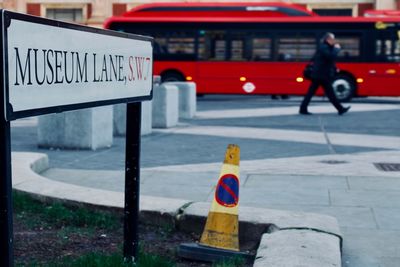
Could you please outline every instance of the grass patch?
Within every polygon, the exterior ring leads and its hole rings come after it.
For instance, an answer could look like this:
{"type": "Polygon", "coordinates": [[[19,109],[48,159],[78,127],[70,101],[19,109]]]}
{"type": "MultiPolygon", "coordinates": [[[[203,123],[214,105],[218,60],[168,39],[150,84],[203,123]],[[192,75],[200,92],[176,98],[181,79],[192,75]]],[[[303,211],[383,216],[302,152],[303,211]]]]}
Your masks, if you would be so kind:
{"type": "Polygon", "coordinates": [[[102,211],[93,211],[80,207],[72,207],[74,208],[67,207],[63,204],[58,202],[50,203],[43,203],[33,198],[27,194],[15,191],[13,191],[13,203],[15,212],[19,218],[24,220],[29,227],[46,227],[50,225],[54,227],[60,227],[66,225],[70,227],[78,227],[101,228],[107,230],[113,230],[119,228],[121,225],[121,218],[110,212],[102,211]]]}
{"type": "Polygon", "coordinates": [[[96,267],[172,267],[176,265],[172,262],[159,256],[149,255],[142,252],[139,257],[139,261],[137,265],[130,263],[124,262],[123,256],[119,253],[115,253],[110,255],[106,255],[98,253],[89,253],[91,254],[84,255],[76,259],[73,259],[69,257],[66,257],[58,261],[48,263],[44,264],[36,263],[32,263],[28,265],[20,265],[18,266],[35,267],[96,267]]]}
{"type": "MultiPolygon", "coordinates": [[[[24,193],[13,191],[14,214],[15,254],[16,266],[41,267],[163,267],[187,266],[185,260],[176,257],[175,249],[180,243],[189,241],[194,242],[193,235],[186,235],[177,231],[169,225],[159,226],[140,224],[140,251],[137,265],[125,262],[122,255],[123,231],[122,215],[115,212],[99,211],[86,208],[69,206],[58,202],[42,202],[24,193]]],[[[189,265],[193,267],[238,267],[247,266],[239,258],[214,264],[190,262],[189,265]]],[[[194,239],[198,239],[197,235],[194,239]]]]}

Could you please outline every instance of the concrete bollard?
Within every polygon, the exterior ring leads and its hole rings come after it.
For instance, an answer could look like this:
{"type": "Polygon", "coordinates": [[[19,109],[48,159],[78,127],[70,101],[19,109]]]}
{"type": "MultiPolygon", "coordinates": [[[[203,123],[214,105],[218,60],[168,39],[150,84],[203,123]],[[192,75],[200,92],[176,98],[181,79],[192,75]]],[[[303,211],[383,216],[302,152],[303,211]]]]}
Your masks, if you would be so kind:
{"type": "Polygon", "coordinates": [[[179,95],[179,118],[188,119],[192,118],[195,116],[196,110],[196,83],[192,82],[168,82],[168,84],[171,84],[177,86],[179,91],[178,93],[179,95]]]}
{"type": "MultiPolygon", "coordinates": [[[[114,128],[113,132],[114,136],[126,136],[126,104],[119,104],[114,106],[114,117],[113,122],[114,128]]],[[[152,130],[152,100],[148,101],[143,101],[142,104],[141,129],[141,136],[151,134],[152,130]]],[[[160,85],[161,81],[161,76],[153,75],[153,87],[160,85]]]]}
{"type": "MultiPolygon", "coordinates": [[[[113,119],[114,127],[114,136],[126,136],[126,104],[119,104],[114,106],[114,121],[113,119]]],[[[142,101],[141,124],[141,136],[151,134],[152,130],[152,101],[142,101]]]]}
{"type": "Polygon", "coordinates": [[[153,91],[153,103],[152,110],[153,114],[152,126],[155,128],[169,128],[177,125],[178,121],[178,108],[179,102],[178,93],[178,89],[175,85],[164,83],[158,86],[154,86],[153,91]]]}
{"type": "Polygon", "coordinates": [[[97,150],[95,149],[110,147],[113,141],[113,130],[112,123],[113,111],[112,106],[104,106],[57,114],[44,115],[39,117],[37,130],[38,134],[38,146],[46,148],[77,149],[86,149],[97,150]]]}
{"type": "Polygon", "coordinates": [[[161,84],[161,76],[157,75],[153,75],[153,85],[157,86],[161,84]]]}

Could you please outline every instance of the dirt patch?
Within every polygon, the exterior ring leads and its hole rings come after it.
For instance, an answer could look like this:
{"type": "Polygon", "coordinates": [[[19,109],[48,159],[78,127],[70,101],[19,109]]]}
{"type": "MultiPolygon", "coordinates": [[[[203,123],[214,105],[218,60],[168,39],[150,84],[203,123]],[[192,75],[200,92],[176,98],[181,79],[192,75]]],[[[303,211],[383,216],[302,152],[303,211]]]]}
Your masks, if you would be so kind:
{"type": "MultiPolygon", "coordinates": [[[[14,216],[14,247],[15,263],[19,265],[27,265],[33,263],[43,264],[56,261],[68,256],[75,258],[93,252],[101,252],[107,254],[122,251],[123,233],[122,229],[111,230],[70,227],[66,225],[54,228],[50,226],[42,227],[32,227],[26,224],[26,222],[18,216],[14,216]]],[[[145,253],[162,256],[176,263],[177,266],[181,267],[185,266],[200,267],[212,266],[212,264],[203,262],[190,261],[179,258],[176,254],[176,250],[181,243],[188,242],[196,242],[200,237],[194,233],[190,234],[179,232],[173,229],[168,229],[156,226],[140,224],[139,226],[140,246],[145,253]]]]}

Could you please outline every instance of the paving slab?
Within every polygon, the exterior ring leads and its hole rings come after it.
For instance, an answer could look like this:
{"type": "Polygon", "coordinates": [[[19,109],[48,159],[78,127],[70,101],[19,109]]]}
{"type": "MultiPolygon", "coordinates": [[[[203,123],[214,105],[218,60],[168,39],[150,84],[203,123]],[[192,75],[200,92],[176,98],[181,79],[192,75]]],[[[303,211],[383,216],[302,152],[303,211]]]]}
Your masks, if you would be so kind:
{"type": "MultiPolygon", "coordinates": [[[[392,191],[400,191],[400,177],[371,177],[349,176],[351,177],[347,177],[349,186],[349,189],[356,190],[368,190],[387,191],[385,190],[392,191]]],[[[397,161],[400,161],[400,157],[399,160],[397,161]]]]}
{"type": "Polygon", "coordinates": [[[340,176],[319,175],[312,176],[296,175],[282,175],[250,174],[244,186],[247,188],[252,187],[260,187],[274,189],[291,188],[289,189],[298,188],[305,188],[309,190],[316,189],[336,188],[341,189],[348,189],[346,177],[340,176]]]}
{"type": "MultiPolygon", "coordinates": [[[[400,208],[390,208],[375,207],[373,210],[375,214],[378,226],[380,229],[395,230],[400,230],[400,208]]],[[[400,266],[400,261],[399,264],[400,266]]]]}
{"type": "MultiPolygon", "coordinates": [[[[335,217],[338,222],[340,227],[352,227],[357,226],[357,228],[372,229],[370,230],[378,229],[378,227],[373,209],[366,207],[340,207],[336,206],[302,205],[278,205],[266,204],[264,205],[259,205],[258,208],[273,209],[284,210],[288,211],[307,212],[312,213],[323,214],[335,217]]],[[[248,205],[244,200],[242,204],[248,206],[248,205]]]]}
{"type": "Polygon", "coordinates": [[[208,186],[195,186],[183,185],[177,186],[172,184],[168,184],[166,180],[162,183],[158,183],[149,185],[145,185],[141,186],[140,192],[145,195],[156,196],[170,198],[178,198],[189,199],[192,201],[206,201],[209,196],[213,194],[213,189],[208,186]]]}
{"type": "Polygon", "coordinates": [[[343,206],[359,206],[370,207],[387,207],[400,208],[400,191],[385,191],[384,193],[381,191],[376,191],[368,190],[370,191],[362,190],[345,190],[331,189],[330,193],[332,205],[343,206]]]}
{"type": "Polygon", "coordinates": [[[400,240],[400,234],[398,231],[380,230],[376,230],[372,231],[367,229],[360,229],[356,228],[342,227],[341,229],[344,237],[343,248],[343,265],[347,267],[361,267],[380,266],[380,258],[397,258],[400,264],[400,243],[397,241],[400,240]]]}
{"type": "Polygon", "coordinates": [[[256,206],[265,204],[290,205],[313,205],[317,204],[324,205],[330,205],[329,193],[328,189],[316,190],[310,190],[306,188],[285,188],[284,190],[280,189],[272,189],[266,186],[261,190],[254,190],[250,188],[245,187],[240,189],[240,197],[243,201],[242,204],[247,204],[252,206],[256,206]]]}

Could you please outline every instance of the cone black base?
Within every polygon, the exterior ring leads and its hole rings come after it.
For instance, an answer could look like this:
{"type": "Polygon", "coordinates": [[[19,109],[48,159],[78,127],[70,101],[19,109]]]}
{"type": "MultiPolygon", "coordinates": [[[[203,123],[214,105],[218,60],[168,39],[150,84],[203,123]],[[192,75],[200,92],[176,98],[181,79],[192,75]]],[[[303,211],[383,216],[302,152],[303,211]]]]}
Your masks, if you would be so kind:
{"type": "Polygon", "coordinates": [[[216,248],[211,247],[202,245],[197,243],[184,243],[179,246],[178,251],[178,256],[183,258],[201,261],[211,262],[215,262],[232,259],[237,258],[241,258],[248,262],[254,262],[254,256],[247,253],[228,250],[216,248]]]}

